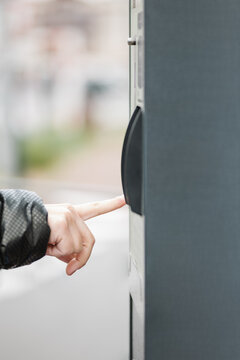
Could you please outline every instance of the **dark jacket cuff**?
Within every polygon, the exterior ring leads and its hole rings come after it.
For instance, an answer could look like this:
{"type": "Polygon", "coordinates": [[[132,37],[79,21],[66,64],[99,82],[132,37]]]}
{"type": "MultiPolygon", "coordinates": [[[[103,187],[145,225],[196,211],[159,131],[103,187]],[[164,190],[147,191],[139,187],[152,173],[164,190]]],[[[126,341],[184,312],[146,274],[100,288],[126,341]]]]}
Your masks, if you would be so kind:
{"type": "Polygon", "coordinates": [[[0,267],[6,269],[13,268],[29,264],[39,259],[45,255],[50,234],[50,228],[47,221],[48,215],[47,211],[40,197],[33,192],[18,189],[14,190],[0,190],[0,203],[1,225],[1,232],[0,263],[0,267]]]}

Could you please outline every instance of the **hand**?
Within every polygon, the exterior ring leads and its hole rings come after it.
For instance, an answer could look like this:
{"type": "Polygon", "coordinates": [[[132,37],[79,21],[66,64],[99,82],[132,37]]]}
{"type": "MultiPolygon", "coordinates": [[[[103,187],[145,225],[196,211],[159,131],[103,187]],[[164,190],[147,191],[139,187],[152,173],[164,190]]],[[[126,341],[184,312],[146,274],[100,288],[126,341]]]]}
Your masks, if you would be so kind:
{"type": "Polygon", "coordinates": [[[53,256],[67,263],[66,271],[67,275],[71,275],[86,264],[91,254],[95,241],[94,237],[84,221],[89,219],[115,210],[125,205],[125,201],[123,195],[112,199],[98,202],[81,204],[82,205],[60,204],[51,204],[45,205],[48,212],[48,221],[51,231],[48,245],[46,255],[53,256]]]}

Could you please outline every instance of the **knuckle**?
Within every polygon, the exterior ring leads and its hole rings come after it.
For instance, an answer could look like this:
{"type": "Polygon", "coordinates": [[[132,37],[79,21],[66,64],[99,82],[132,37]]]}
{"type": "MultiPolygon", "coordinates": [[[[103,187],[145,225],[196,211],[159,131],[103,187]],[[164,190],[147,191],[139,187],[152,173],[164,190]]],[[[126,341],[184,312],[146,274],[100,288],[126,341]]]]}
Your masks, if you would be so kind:
{"type": "Polygon", "coordinates": [[[73,205],[69,203],[67,204],[66,205],[66,209],[70,212],[74,212],[75,210],[73,205]]]}
{"type": "Polygon", "coordinates": [[[66,221],[69,222],[72,218],[72,212],[68,209],[66,209],[64,213],[66,221]]]}

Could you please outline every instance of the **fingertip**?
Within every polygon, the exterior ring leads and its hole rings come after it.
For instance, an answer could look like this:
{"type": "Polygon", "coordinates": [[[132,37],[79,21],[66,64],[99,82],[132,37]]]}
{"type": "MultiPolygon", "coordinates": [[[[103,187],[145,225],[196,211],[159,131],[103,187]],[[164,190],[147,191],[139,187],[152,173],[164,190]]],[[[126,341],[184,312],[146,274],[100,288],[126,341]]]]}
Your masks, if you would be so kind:
{"type": "Polygon", "coordinates": [[[70,276],[73,274],[72,270],[71,272],[68,265],[66,268],[66,273],[69,277],[70,276]]]}
{"type": "Polygon", "coordinates": [[[72,272],[71,271],[71,262],[73,260],[70,260],[70,262],[67,264],[66,269],[66,274],[69,276],[71,276],[72,272]]]}
{"type": "Polygon", "coordinates": [[[117,196],[116,199],[118,199],[120,206],[122,206],[126,205],[126,203],[125,196],[123,195],[119,195],[121,196],[117,196]]]}
{"type": "Polygon", "coordinates": [[[79,263],[76,259],[72,259],[68,264],[66,268],[66,274],[69,276],[73,275],[79,268],[79,263]]]}

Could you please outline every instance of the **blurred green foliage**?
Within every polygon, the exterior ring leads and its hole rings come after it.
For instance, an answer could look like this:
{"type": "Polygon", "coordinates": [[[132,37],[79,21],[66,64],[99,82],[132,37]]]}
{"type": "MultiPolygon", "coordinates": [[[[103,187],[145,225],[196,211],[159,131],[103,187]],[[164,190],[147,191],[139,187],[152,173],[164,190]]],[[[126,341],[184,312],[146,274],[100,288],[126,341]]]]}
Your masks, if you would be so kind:
{"type": "Polygon", "coordinates": [[[20,172],[23,172],[28,169],[33,168],[44,168],[52,165],[52,164],[63,156],[76,149],[86,146],[93,137],[93,131],[86,130],[72,129],[54,130],[56,129],[48,129],[38,134],[25,138],[18,143],[19,152],[20,172]]]}

